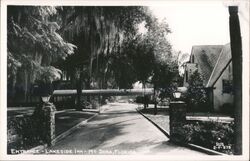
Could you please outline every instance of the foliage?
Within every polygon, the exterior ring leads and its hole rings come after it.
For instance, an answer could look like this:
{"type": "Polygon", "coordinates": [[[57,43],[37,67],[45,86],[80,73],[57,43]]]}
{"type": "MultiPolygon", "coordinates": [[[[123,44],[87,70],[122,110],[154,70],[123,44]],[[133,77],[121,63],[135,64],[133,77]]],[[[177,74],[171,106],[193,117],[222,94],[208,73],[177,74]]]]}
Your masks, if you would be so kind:
{"type": "Polygon", "coordinates": [[[148,31],[145,35],[146,38],[145,38],[148,42],[153,48],[154,55],[157,63],[160,64],[167,63],[171,63],[173,62],[172,47],[170,43],[167,38],[167,35],[172,32],[171,31],[165,19],[162,21],[160,21],[152,15],[151,14],[151,19],[150,23],[147,23],[146,26],[148,30],[148,31]]]}
{"type": "MultiPolygon", "coordinates": [[[[95,82],[102,88],[110,81],[116,84],[121,88],[127,88],[132,86],[132,83],[139,80],[145,84],[149,77],[152,76],[153,67],[157,64],[165,62],[171,62],[171,46],[166,37],[170,30],[166,22],[159,22],[146,7],[139,6],[107,7],[101,7],[63,7],[59,12],[62,16],[62,20],[63,28],[62,32],[69,41],[71,41],[78,46],[77,53],[67,60],[70,65],[73,60],[76,68],[80,68],[85,78],[92,79],[87,83],[95,82]],[[147,30],[146,34],[139,34],[138,25],[144,23],[147,30]],[[87,68],[89,70],[83,70],[87,68]]],[[[69,66],[70,69],[73,66],[69,66]]]]}
{"type": "Polygon", "coordinates": [[[27,7],[8,7],[8,73],[12,73],[8,78],[14,80],[9,84],[16,84],[21,82],[21,86],[25,85],[25,90],[28,91],[28,82],[33,82],[37,79],[44,82],[50,82],[54,80],[60,79],[61,72],[58,68],[62,69],[70,78],[72,86],[77,88],[77,102],[80,102],[81,92],[83,88],[87,89],[92,88],[132,88],[132,84],[138,80],[144,84],[149,83],[153,83],[157,89],[163,89],[169,93],[172,88],[172,82],[178,74],[177,63],[173,55],[171,45],[166,36],[171,32],[166,21],[160,21],[149,11],[148,7],[140,6],[80,6],[46,7],[27,7]],[[145,34],[140,34],[138,25],[144,24],[147,31],[145,34]],[[25,78],[16,82],[14,72],[19,72],[18,77],[23,74],[25,78]],[[66,40],[72,43],[67,43],[66,40]]]}
{"type": "MultiPolygon", "coordinates": [[[[122,46],[122,51],[121,55],[127,56],[128,60],[126,63],[132,68],[132,70],[129,74],[133,77],[133,81],[129,82],[131,87],[133,82],[139,81],[145,84],[148,79],[152,74],[152,70],[155,64],[154,63],[155,58],[154,57],[153,49],[150,44],[148,44],[147,40],[142,35],[138,35],[131,41],[125,42],[123,48],[122,46]]],[[[123,61],[125,60],[120,60],[123,61]]],[[[123,74],[125,73],[120,73],[123,74]]],[[[128,76],[127,74],[126,77],[128,76]]]]}
{"type": "Polygon", "coordinates": [[[46,74],[46,81],[52,81],[60,78],[60,70],[52,66],[54,63],[60,59],[65,59],[69,55],[74,53],[75,46],[71,43],[67,43],[57,32],[60,27],[52,18],[57,12],[56,7],[40,6],[8,6],[7,21],[7,44],[8,52],[7,50],[8,58],[8,83],[11,82],[12,89],[17,84],[24,87],[25,95],[27,94],[29,84],[34,83],[35,80],[43,79],[46,74]]]}
{"type": "Polygon", "coordinates": [[[229,152],[233,150],[229,148],[229,147],[233,148],[233,144],[234,132],[233,128],[234,124],[232,123],[228,124],[230,123],[210,122],[201,122],[195,121],[197,122],[191,122],[183,126],[182,130],[180,132],[182,133],[179,135],[185,136],[185,138],[186,142],[191,143],[205,147],[214,150],[218,150],[222,152],[231,153],[229,152]],[[216,145],[218,145],[218,143],[222,143],[226,147],[220,149],[216,149],[216,145]]]}
{"type": "Polygon", "coordinates": [[[16,135],[20,137],[21,139],[22,140],[17,140],[12,143],[9,143],[8,141],[8,153],[10,153],[10,149],[15,149],[19,150],[28,149],[40,144],[43,143],[40,137],[40,135],[41,134],[37,133],[37,122],[34,121],[31,116],[25,115],[22,117],[16,117],[8,118],[7,126],[8,130],[8,140],[12,135],[16,135]]]}
{"type": "Polygon", "coordinates": [[[205,88],[203,84],[203,80],[199,72],[196,70],[190,77],[190,78],[188,82],[189,84],[186,95],[185,95],[187,103],[191,106],[195,106],[195,107],[199,106],[203,106],[207,104],[205,103],[208,103],[208,98],[206,93],[205,88]]]}
{"type": "Polygon", "coordinates": [[[167,38],[167,35],[172,32],[171,31],[168,26],[168,25],[165,20],[161,21],[161,22],[155,18],[151,17],[152,21],[149,25],[148,27],[148,31],[145,36],[148,42],[152,47],[154,56],[154,64],[152,68],[152,75],[150,82],[154,84],[154,89],[159,90],[161,93],[161,97],[169,97],[174,90],[175,90],[178,85],[176,81],[177,81],[179,75],[178,74],[178,68],[177,59],[173,53],[171,44],[170,43],[167,38]]]}
{"type": "Polygon", "coordinates": [[[135,80],[134,70],[131,64],[131,60],[126,54],[125,56],[123,50],[124,43],[133,40],[138,31],[137,25],[147,18],[147,12],[145,7],[137,6],[121,6],[123,7],[115,6],[82,6],[80,7],[63,7],[58,10],[60,16],[60,20],[62,25],[61,32],[67,40],[78,46],[77,50],[75,50],[75,54],[69,57],[65,61],[60,64],[68,73],[73,79],[72,80],[76,79],[78,81],[71,83],[75,83],[77,88],[77,101],[79,105],[81,94],[81,89],[83,88],[87,89],[92,88],[113,88],[117,87],[124,88],[129,88],[135,80]],[[77,73],[77,70],[79,74],[75,77],[73,73],[77,73]]]}

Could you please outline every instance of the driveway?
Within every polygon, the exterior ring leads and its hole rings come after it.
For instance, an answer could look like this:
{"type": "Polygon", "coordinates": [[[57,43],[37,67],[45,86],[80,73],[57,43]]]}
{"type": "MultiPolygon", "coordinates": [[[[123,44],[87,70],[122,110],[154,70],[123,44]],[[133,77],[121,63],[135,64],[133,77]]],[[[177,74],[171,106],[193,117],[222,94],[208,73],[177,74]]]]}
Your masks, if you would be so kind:
{"type": "Polygon", "coordinates": [[[199,152],[183,147],[178,146],[170,143],[168,138],[151,123],[138,113],[136,110],[137,105],[133,104],[125,103],[111,103],[102,107],[102,113],[96,117],[86,124],[82,126],[64,139],[60,141],[54,146],[49,149],[46,149],[44,152],[48,154],[74,154],[97,155],[113,155],[134,154],[138,155],[145,154],[153,155],[157,154],[164,155],[206,155],[206,154],[199,152]]]}

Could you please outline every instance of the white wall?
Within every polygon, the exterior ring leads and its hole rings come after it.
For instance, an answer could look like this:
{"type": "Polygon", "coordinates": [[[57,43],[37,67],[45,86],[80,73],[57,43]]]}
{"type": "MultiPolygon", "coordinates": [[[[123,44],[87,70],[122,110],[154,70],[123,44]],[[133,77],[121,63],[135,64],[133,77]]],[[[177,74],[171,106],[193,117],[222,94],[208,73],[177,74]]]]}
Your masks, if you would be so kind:
{"type": "Polygon", "coordinates": [[[229,65],[219,79],[217,81],[214,87],[215,87],[214,92],[214,110],[216,111],[220,111],[222,106],[226,103],[230,103],[232,106],[233,102],[233,96],[231,92],[231,94],[229,93],[223,93],[222,91],[223,87],[222,80],[225,79],[227,80],[232,79],[232,75],[230,77],[230,73],[233,74],[230,72],[229,74],[229,66],[230,66],[232,72],[232,63],[229,64],[231,65],[229,65]]]}

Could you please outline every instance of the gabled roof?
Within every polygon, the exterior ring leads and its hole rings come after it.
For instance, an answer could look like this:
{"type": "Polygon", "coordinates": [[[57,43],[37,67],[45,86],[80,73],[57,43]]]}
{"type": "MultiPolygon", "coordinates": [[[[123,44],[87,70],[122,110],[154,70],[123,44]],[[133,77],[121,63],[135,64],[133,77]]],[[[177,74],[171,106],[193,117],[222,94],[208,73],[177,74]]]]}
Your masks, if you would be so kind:
{"type": "Polygon", "coordinates": [[[198,64],[199,71],[202,76],[204,81],[203,84],[205,85],[207,84],[213,70],[215,66],[219,56],[222,50],[223,46],[224,45],[201,45],[197,46],[193,46],[192,48],[191,55],[192,58],[192,54],[194,56],[198,64]]]}
{"type": "Polygon", "coordinates": [[[208,82],[206,86],[207,87],[213,87],[216,82],[226,68],[229,64],[231,61],[231,50],[230,43],[226,44],[223,48],[221,52],[214,68],[212,72],[208,82]]]}

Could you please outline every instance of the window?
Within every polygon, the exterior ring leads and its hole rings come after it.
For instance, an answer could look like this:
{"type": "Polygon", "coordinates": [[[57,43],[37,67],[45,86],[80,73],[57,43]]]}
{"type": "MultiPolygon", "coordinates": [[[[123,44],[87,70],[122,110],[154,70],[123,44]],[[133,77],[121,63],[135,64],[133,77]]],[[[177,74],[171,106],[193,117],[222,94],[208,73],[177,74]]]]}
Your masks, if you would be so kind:
{"type": "Polygon", "coordinates": [[[222,82],[223,90],[222,88],[223,91],[221,92],[226,93],[231,93],[232,91],[232,80],[227,80],[223,79],[222,82]]]}

